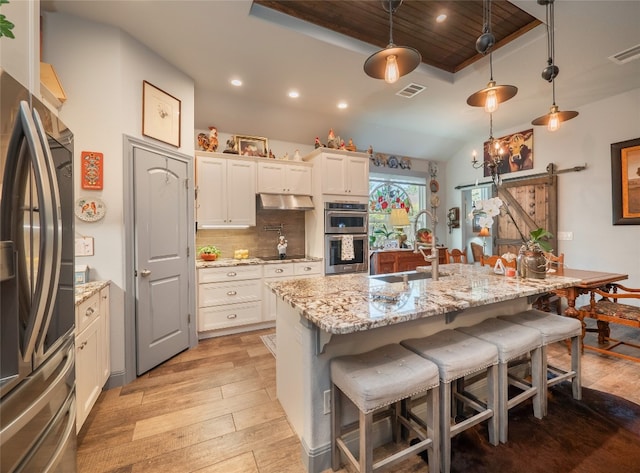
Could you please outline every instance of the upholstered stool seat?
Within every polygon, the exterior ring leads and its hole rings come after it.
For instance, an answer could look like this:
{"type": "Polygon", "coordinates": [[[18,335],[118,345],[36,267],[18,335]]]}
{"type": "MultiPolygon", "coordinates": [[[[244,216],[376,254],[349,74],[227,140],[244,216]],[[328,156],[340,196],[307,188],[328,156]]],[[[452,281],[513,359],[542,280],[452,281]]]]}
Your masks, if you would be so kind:
{"type": "Polygon", "coordinates": [[[332,467],[335,472],[341,467],[340,451],[362,473],[376,472],[386,469],[427,449],[430,471],[439,471],[439,440],[438,436],[439,394],[437,388],[439,384],[438,366],[397,344],[390,344],[362,354],[337,357],[331,360],[332,432],[332,467]],[[418,437],[419,441],[373,464],[373,413],[387,406],[391,407],[390,412],[394,442],[399,440],[400,424],[418,437]],[[344,435],[356,429],[342,429],[342,392],[359,409],[359,459],[355,458],[345,441],[344,435]],[[427,402],[427,419],[420,419],[412,411],[409,401],[412,396],[426,394],[427,402]]]}
{"type": "Polygon", "coordinates": [[[441,470],[445,473],[450,472],[451,460],[451,438],[463,431],[483,421],[488,419],[489,441],[494,445],[498,445],[498,413],[496,404],[498,395],[497,371],[498,353],[495,345],[455,330],[445,330],[423,338],[403,340],[402,345],[438,365],[440,381],[440,414],[441,470]],[[487,381],[486,403],[468,395],[463,388],[464,376],[486,373],[487,381]],[[452,414],[453,401],[460,401],[474,410],[474,414],[459,422],[452,414]],[[455,387],[451,388],[454,381],[455,387]]]}
{"type": "Polygon", "coordinates": [[[533,396],[534,417],[543,418],[543,404],[542,397],[546,395],[546,385],[542,368],[542,337],[538,330],[522,325],[507,322],[503,320],[492,318],[472,326],[456,328],[456,330],[481,339],[495,345],[498,351],[498,375],[499,391],[498,395],[499,427],[500,442],[506,443],[508,436],[508,410],[533,396]],[[530,357],[531,363],[531,382],[509,375],[509,362],[526,355],[530,357]],[[509,385],[515,386],[521,391],[509,400],[508,390],[509,385]]]}
{"type": "MultiPolygon", "coordinates": [[[[582,351],[581,347],[582,329],[581,322],[574,318],[552,314],[535,309],[531,309],[514,315],[500,316],[499,319],[537,329],[542,335],[542,372],[547,379],[547,388],[566,380],[572,380],[572,392],[574,399],[581,400],[581,359],[582,351]],[[571,340],[571,365],[569,369],[562,369],[548,365],[547,352],[547,346],[552,343],[567,340],[571,340]]],[[[547,397],[543,395],[543,415],[547,415],[547,397]]]]}

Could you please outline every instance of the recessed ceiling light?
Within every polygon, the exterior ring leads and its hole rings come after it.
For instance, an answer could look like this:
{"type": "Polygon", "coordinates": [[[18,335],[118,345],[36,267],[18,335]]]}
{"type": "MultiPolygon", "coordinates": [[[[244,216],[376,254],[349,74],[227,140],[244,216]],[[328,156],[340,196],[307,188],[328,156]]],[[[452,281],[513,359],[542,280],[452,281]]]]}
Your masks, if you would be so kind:
{"type": "Polygon", "coordinates": [[[339,102],[337,105],[338,108],[341,109],[345,109],[349,106],[348,105],[346,102],[339,102]]]}
{"type": "Polygon", "coordinates": [[[242,81],[239,79],[233,79],[229,82],[234,86],[238,87],[242,86],[242,81]]]}
{"type": "Polygon", "coordinates": [[[291,98],[298,98],[300,96],[299,92],[295,90],[292,90],[288,92],[288,96],[291,98]]]}
{"type": "Polygon", "coordinates": [[[445,21],[447,19],[447,15],[445,13],[441,13],[436,17],[436,21],[437,23],[441,23],[445,21]]]}

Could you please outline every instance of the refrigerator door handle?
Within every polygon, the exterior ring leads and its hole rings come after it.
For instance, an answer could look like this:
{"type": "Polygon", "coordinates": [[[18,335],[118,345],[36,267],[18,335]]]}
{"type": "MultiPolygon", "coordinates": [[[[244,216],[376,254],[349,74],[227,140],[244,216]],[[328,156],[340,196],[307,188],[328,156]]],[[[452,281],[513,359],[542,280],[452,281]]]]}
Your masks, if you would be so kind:
{"type": "MultiPolygon", "coordinates": [[[[54,254],[55,231],[53,202],[51,200],[51,183],[48,174],[45,156],[27,101],[20,101],[18,114],[8,147],[5,173],[3,177],[2,202],[2,219],[0,223],[3,235],[1,239],[6,240],[17,239],[18,234],[24,231],[16,221],[22,209],[18,209],[19,193],[26,190],[15,187],[25,183],[19,182],[23,168],[29,164],[23,161],[21,152],[23,139],[26,141],[34,175],[37,183],[36,188],[40,219],[40,246],[38,250],[38,270],[33,292],[28,295],[32,297],[22,348],[22,357],[24,362],[31,362],[38,336],[44,321],[47,309],[47,300],[52,289],[54,265],[52,258],[54,254]],[[5,231],[11,236],[4,238],[5,231]]],[[[20,292],[31,291],[24,274],[19,277],[20,292]]],[[[18,269],[27,263],[24,261],[18,261],[18,269]]]]}
{"type": "Polygon", "coordinates": [[[61,202],[57,179],[55,166],[49,145],[47,136],[41,121],[39,113],[34,108],[33,113],[33,118],[35,129],[39,139],[43,153],[49,180],[49,199],[51,203],[51,214],[45,214],[45,218],[51,218],[46,224],[52,228],[53,239],[50,245],[46,245],[47,249],[51,251],[50,256],[52,262],[50,282],[43,306],[44,312],[44,316],[40,332],[40,336],[35,350],[42,350],[54,310],[59,282],[62,259],[62,225],[61,202]]]}

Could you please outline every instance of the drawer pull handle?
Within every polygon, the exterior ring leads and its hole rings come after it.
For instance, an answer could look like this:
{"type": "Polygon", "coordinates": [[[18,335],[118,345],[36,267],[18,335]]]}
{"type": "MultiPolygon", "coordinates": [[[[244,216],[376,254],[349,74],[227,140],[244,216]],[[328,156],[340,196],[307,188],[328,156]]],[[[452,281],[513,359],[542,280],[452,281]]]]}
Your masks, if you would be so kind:
{"type": "Polygon", "coordinates": [[[237,314],[229,314],[228,316],[227,314],[227,319],[233,319],[237,318],[237,314]]]}
{"type": "Polygon", "coordinates": [[[92,307],[90,307],[86,309],[85,316],[88,317],[92,315],[95,311],[96,310],[92,307]]]}
{"type": "Polygon", "coordinates": [[[311,271],[312,269],[311,267],[307,266],[305,268],[304,266],[304,271],[311,271]]]}
{"type": "Polygon", "coordinates": [[[232,291],[228,291],[227,294],[229,296],[233,296],[237,295],[237,291],[233,290],[232,291]]]}
{"type": "Polygon", "coordinates": [[[84,341],[78,348],[80,349],[78,350],[83,350],[86,345],[87,345],[87,341],[84,341]]]}
{"type": "Polygon", "coordinates": [[[281,268],[279,268],[274,271],[277,273],[282,273],[285,271],[281,268]]]}
{"type": "Polygon", "coordinates": [[[228,278],[229,277],[233,277],[237,276],[237,273],[235,272],[231,272],[227,273],[228,278]]]}

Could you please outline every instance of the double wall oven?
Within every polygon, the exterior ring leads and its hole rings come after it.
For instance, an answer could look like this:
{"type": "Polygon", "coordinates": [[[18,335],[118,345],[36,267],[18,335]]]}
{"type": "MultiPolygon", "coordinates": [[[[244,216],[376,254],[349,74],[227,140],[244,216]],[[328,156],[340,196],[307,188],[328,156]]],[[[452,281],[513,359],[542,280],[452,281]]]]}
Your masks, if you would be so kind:
{"type": "Polygon", "coordinates": [[[368,217],[367,204],[363,203],[341,202],[325,202],[324,218],[325,224],[324,230],[325,266],[325,274],[328,275],[361,272],[368,272],[368,217]],[[353,244],[353,252],[345,250],[353,244]]]}

